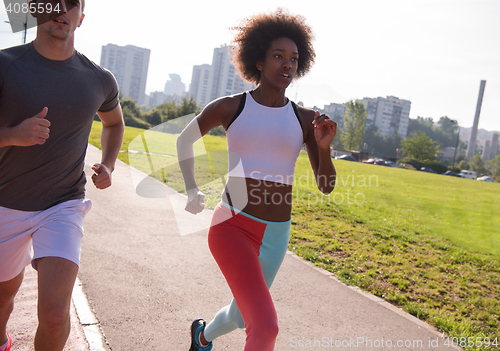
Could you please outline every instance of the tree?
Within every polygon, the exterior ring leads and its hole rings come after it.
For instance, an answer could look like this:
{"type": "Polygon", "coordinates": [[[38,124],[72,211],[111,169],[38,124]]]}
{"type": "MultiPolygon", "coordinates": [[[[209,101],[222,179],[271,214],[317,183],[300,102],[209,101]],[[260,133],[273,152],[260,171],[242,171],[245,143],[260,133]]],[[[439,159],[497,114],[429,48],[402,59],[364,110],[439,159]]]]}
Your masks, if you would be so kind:
{"type": "Polygon", "coordinates": [[[485,167],[480,155],[478,154],[477,154],[473,156],[469,164],[471,170],[475,171],[478,175],[487,173],[487,171],[485,167]]]}
{"type": "Polygon", "coordinates": [[[335,149],[344,149],[344,147],[342,141],[342,134],[343,132],[341,128],[338,128],[335,136],[332,141],[331,146],[332,147],[335,149]]]}
{"type": "MultiPolygon", "coordinates": [[[[450,137],[454,137],[458,131],[458,122],[449,118],[450,117],[444,116],[439,119],[438,124],[445,135],[449,136],[450,137]]],[[[454,139],[456,140],[456,136],[454,139]]]]}
{"type": "Polygon", "coordinates": [[[408,157],[420,161],[436,161],[436,156],[439,152],[439,148],[433,140],[423,132],[419,132],[419,133],[411,137],[406,139],[401,142],[402,146],[402,152],[408,157]]]}
{"type": "Polygon", "coordinates": [[[184,98],[180,100],[174,100],[155,107],[162,116],[162,122],[174,119],[194,113],[197,114],[201,112],[201,110],[194,99],[191,97],[190,99],[184,98]]]}
{"type": "Polygon", "coordinates": [[[459,168],[462,170],[469,170],[469,165],[466,160],[463,160],[459,162],[458,167],[459,168]]]}
{"type": "Polygon", "coordinates": [[[442,116],[436,124],[431,117],[426,118],[418,117],[415,119],[410,119],[408,129],[408,136],[419,132],[423,132],[433,140],[437,142],[441,148],[450,147],[455,147],[457,138],[458,129],[458,125],[457,121],[451,119],[446,116],[442,116]]]}
{"type": "Polygon", "coordinates": [[[497,155],[495,158],[487,163],[487,166],[490,171],[491,174],[495,176],[500,176],[500,155],[497,155]]]}
{"type": "Polygon", "coordinates": [[[364,135],[363,142],[367,144],[367,149],[366,151],[369,155],[382,157],[383,156],[380,151],[383,147],[384,139],[381,135],[379,129],[374,125],[370,125],[366,130],[364,135]]]}
{"type": "Polygon", "coordinates": [[[226,136],[226,132],[224,128],[222,126],[218,126],[209,131],[209,134],[215,136],[226,136]]]}
{"type": "Polygon", "coordinates": [[[151,126],[155,126],[162,123],[162,117],[160,113],[155,109],[154,109],[144,114],[145,121],[146,120],[151,126]]]}
{"type": "Polygon", "coordinates": [[[366,110],[364,104],[361,100],[353,100],[346,103],[346,107],[344,115],[344,131],[342,134],[342,142],[345,148],[349,150],[359,150],[365,133],[366,110]]]}
{"type": "Polygon", "coordinates": [[[384,140],[382,151],[383,153],[383,157],[396,157],[397,154],[396,149],[400,149],[402,145],[402,139],[399,133],[395,133],[397,134],[393,136],[387,136],[384,140]]]}
{"type": "Polygon", "coordinates": [[[151,125],[145,121],[139,106],[137,105],[135,100],[132,100],[128,98],[124,98],[119,101],[121,106],[125,124],[127,126],[135,127],[145,129],[151,128],[151,125]]]}
{"type": "Polygon", "coordinates": [[[178,117],[192,114],[190,113],[198,114],[202,111],[201,110],[192,96],[188,99],[186,98],[182,98],[181,102],[178,109],[178,113],[181,115],[178,117]]]}

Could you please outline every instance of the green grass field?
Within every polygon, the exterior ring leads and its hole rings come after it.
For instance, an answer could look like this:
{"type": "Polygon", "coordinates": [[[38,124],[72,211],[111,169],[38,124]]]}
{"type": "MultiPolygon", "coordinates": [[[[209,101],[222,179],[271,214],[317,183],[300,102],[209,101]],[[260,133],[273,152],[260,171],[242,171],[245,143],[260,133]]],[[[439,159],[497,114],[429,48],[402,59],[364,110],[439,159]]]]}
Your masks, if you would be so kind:
{"type": "MultiPolygon", "coordinates": [[[[334,273],[345,283],[355,285],[385,299],[452,336],[460,338],[477,337],[500,341],[500,215],[500,184],[444,176],[415,171],[336,160],[337,182],[335,190],[326,197],[317,190],[307,156],[304,151],[299,157],[296,168],[290,249],[311,262],[334,273]]],[[[141,130],[127,127],[123,149],[120,159],[162,180],[179,191],[183,191],[183,182],[175,158],[175,135],[166,136],[161,133],[146,133],[144,138],[149,152],[126,153],[126,150],[144,148],[141,130]]],[[[218,202],[223,186],[220,178],[227,169],[225,137],[204,136],[195,147],[197,179],[207,196],[207,206],[212,207],[218,202]]],[[[99,146],[100,123],[95,121],[90,143],[99,146]]],[[[469,350],[487,349],[483,347],[465,347],[469,350]]]]}

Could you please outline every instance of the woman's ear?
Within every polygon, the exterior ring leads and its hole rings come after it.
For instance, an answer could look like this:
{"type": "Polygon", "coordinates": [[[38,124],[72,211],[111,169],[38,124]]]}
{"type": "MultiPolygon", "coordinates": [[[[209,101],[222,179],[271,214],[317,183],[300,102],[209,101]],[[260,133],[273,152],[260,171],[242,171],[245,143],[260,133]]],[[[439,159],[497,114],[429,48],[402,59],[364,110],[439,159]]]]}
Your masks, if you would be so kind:
{"type": "Polygon", "coordinates": [[[259,71],[261,71],[263,70],[263,62],[264,61],[260,60],[258,62],[257,60],[256,67],[259,71]]]}

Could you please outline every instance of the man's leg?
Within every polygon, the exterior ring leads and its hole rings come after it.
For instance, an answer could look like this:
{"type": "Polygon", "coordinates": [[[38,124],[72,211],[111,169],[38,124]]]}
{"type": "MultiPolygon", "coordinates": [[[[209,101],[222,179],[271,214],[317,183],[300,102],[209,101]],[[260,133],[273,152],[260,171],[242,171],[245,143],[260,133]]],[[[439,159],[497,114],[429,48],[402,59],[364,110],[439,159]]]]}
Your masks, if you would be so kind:
{"type": "Polygon", "coordinates": [[[57,257],[46,257],[35,260],[38,272],[38,313],[39,325],[36,333],[34,345],[36,351],[62,351],[69,335],[70,331],[70,308],[72,291],[78,272],[78,266],[74,263],[68,260],[57,257]]]}
{"type": "Polygon", "coordinates": [[[6,329],[6,325],[14,306],[14,299],[20,287],[23,280],[24,274],[24,268],[21,273],[16,277],[8,281],[4,282],[0,282],[0,346],[7,342],[6,329]]]}

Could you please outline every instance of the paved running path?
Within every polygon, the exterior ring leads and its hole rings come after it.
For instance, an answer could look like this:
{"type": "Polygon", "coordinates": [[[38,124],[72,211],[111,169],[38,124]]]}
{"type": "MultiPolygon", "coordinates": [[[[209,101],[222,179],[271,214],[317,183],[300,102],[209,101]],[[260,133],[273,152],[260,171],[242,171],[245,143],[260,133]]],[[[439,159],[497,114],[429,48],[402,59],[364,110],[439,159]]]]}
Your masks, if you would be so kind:
{"type": "MultiPolygon", "coordinates": [[[[95,328],[103,332],[104,350],[188,350],[190,341],[189,330],[191,320],[200,317],[210,320],[219,309],[231,301],[231,293],[208,249],[206,224],[210,217],[210,210],[196,216],[183,212],[184,198],[177,196],[165,196],[168,191],[161,183],[152,182],[140,191],[143,195],[148,192],[158,198],[148,198],[137,194],[133,179],[139,179],[142,175],[119,161],[113,176],[113,186],[103,191],[96,190],[91,182],[87,185],[87,197],[93,201],[93,207],[85,221],[85,233],[79,278],[96,319],[95,328]]],[[[280,328],[275,351],[303,349],[314,350],[332,349],[379,350],[383,349],[422,350],[449,350],[440,334],[428,325],[382,300],[341,283],[331,274],[315,267],[289,252],[271,290],[278,313],[280,328]]],[[[215,340],[214,350],[243,350],[245,331],[239,330],[215,340]]],[[[75,320],[69,342],[83,345],[79,349],[69,345],[65,350],[86,350],[81,327],[75,320]]],[[[89,147],[85,169],[88,176],[92,174],[90,166],[100,160],[100,151],[93,147],[89,147]]],[[[15,350],[29,350],[18,346],[22,339],[31,338],[28,330],[33,329],[26,321],[26,330],[17,331],[15,350]]],[[[19,303],[11,324],[17,326],[32,316],[19,310],[19,303]]]]}

